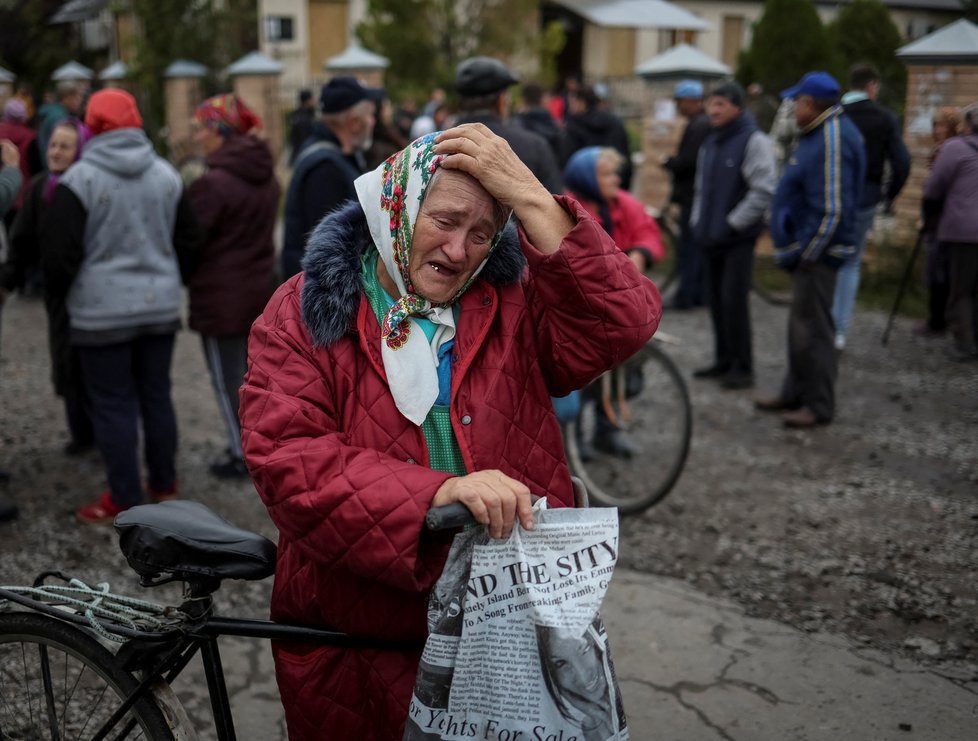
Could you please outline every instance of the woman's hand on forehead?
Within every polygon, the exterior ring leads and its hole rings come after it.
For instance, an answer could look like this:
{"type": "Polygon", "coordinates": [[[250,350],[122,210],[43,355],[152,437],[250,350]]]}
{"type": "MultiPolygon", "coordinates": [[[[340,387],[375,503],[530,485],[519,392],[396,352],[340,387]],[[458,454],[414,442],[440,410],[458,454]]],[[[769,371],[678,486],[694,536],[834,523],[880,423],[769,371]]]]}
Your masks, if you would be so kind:
{"type": "Polygon", "coordinates": [[[562,240],[575,224],[569,215],[554,199],[513,151],[506,140],[496,135],[485,125],[476,123],[457,126],[442,133],[435,139],[434,153],[445,156],[440,167],[464,172],[475,178],[489,194],[505,207],[511,209],[519,220],[532,244],[541,252],[549,254],[557,251],[562,240]]]}
{"type": "Polygon", "coordinates": [[[479,123],[461,125],[445,131],[436,138],[435,153],[445,156],[441,166],[447,169],[455,169],[466,173],[478,180],[488,193],[506,207],[515,209],[522,200],[546,191],[529,169],[515,154],[506,140],[496,135],[484,125],[479,123]]]}

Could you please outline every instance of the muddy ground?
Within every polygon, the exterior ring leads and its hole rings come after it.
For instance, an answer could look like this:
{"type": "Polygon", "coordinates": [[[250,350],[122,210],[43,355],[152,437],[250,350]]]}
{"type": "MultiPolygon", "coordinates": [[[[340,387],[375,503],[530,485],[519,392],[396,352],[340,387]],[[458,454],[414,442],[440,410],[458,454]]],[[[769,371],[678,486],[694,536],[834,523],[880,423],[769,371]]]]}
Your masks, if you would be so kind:
{"type": "MultiPolygon", "coordinates": [[[[753,410],[754,394],[776,390],[783,367],[786,309],[753,297],[757,391],[722,391],[715,383],[691,380],[691,369],[709,363],[712,344],[706,312],[667,313],[661,328],[679,341],[668,348],[689,379],[695,411],[693,443],[686,469],[673,492],[656,509],[623,519],[622,566],[684,579],[707,593],[731,597],[754,615],[776,619],[803,629],[841,633],[880,649],[906,654],[963,683],[978,683],[978,364],[958,364],[944,359],[941,342],[914,337],[907,319],[898,320],[887,349],[880,344],[885,314],[858,312],[841,363],[836,423],[813,431],[786,431],[776,417],[753,410]]],[[[61,451],[67,439],[59,404],[50,391],[42,305],[16,296],[3,308],[0,365],[0,459],[13,476],[2,493],[22,507],[20,522],[0,526],[0,583],[24,583],[40,570],[57,566],[93,581],[108,579],[119,592],[134,587],[110,529],[77,525],[71,511],[100,492],[105,483],[97,455],[69,459],[61,451]]],[[[181,440],[178,464],[183,495],[206,503],[239,525],[275,535],[249,482],[219,482],[208,475],[207,466],[226,445],[196,335],[185,331],[179,336],[173,374],[181,440]]],[[[270,584],[228,585],[222,601],[244,615],[265,616],[270,584]]]]}

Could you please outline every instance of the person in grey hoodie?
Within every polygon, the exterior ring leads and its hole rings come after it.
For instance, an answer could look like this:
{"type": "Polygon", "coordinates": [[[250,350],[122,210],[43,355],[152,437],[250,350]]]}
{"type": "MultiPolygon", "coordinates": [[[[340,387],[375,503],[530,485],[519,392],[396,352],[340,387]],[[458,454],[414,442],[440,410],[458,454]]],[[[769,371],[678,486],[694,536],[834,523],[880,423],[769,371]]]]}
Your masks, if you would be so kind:
{"type": "Polygon", "coordinates": [[[51,248],[42,256],[45,281],[51,294],[66,296],[72,343],[78,348],[83,380],[90,402],[96,442],[107,468],[108,488],[99,498],[75,510],[79,521],[109,524],[119,512],[144,501],[138,453],[140,417],[142,424],[148,478],[146,493],[151,500],[173,498],[177,491],[175,461],[177,442],[176,419],[171,397],[170,368],[182,302],[181,271],[187,279],[199,242],[197,225],[177,171],[157,155],[141,126],[143,122],[132,96],[123,90],[106,89],[92,95],[84,120],[93,135],[80,161],[70,167],[56,187],[51,209],[60,216],[51,226],[51,248]]]}

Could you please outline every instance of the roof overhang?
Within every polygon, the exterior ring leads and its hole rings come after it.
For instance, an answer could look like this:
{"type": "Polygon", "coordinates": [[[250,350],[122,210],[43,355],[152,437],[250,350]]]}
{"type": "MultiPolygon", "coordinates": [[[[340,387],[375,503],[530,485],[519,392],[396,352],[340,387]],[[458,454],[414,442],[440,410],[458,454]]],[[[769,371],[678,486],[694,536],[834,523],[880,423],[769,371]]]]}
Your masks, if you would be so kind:
{"type": "Polygon", "coordinates": [[[593,24],[604,27],[614,27],[640,29],[708,30],[711,26],[698,16],[665,0],[554,0],[555,3],[574,12],[593,24]]]}

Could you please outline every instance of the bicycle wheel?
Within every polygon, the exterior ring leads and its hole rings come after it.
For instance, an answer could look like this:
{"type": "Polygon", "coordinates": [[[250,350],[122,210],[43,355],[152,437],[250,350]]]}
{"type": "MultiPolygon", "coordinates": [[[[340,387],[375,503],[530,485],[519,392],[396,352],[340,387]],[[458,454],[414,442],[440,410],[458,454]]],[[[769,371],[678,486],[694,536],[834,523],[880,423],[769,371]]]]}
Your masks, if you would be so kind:
{"type": "MultiPolygon", "coordinates": [[[[0,739],[16,741],[92,739],[138,683],[132,675],[117,666],[113,654],[84,631],[48,616],[30,613],[0,614],[0,739]]],[[[153,741],[173,741],[173,735],[155,702],[148,696],[140,699],[105,738],[119,741],[141,739],[153,741]]]]}
{"type": "Polygon", "coordinates": [[[564,426],[564,441],[571,471],[584,482],[591,503],[597,506],[615,506],[623,515],[640,512],[655,504],[668,494],[680,476],[688,454],[692,429],[692,409],[687,385],[675,363],[658,347],[650,342],[625,364],[624,369],[630,388],[626,403],[631,419],[618,422],[628,446],[634,449],[630,457],[601,452],[597,442],[602,421],[601,403],[590,390],[578,419],[564,426]],[[590,447],[591,456],[581,455],[590,447]]]}

